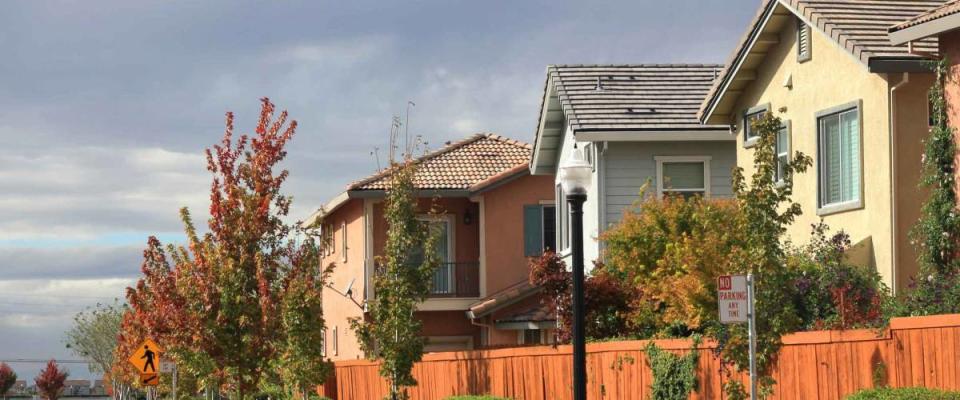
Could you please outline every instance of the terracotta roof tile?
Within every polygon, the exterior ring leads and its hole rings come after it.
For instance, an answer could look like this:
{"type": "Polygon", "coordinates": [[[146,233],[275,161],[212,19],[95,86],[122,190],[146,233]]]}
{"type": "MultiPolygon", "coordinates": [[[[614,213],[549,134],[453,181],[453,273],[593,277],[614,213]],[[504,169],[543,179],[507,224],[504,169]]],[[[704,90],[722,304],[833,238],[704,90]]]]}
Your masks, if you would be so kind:
{"type": "Polygon", "coordinates": [[[934,8],[906,21],[889,28],[890,33],[907,28],[918,25],[960,12],[960,0],[955,0],[938,7],[934,8]]]}
{"type": "Polygon", "coordinates": [[[525,280],[497,292],[473,304],[469,308],[469,312],[473,314],[472,318],[478,318],[506,306],[514,303],[540,291],[541,287],[532,285],[529,281],[525,280]]]}
{"type": "MultiPolygon", "coordinates": [[[[505,172],[529,164],[531,147],[525,143],[494,134],[478,134],[469,138],[452,144],[414,160],[418,167],[414,177],[414,184],[419,189],[448,190],[468,190],[477,185],[505,172]]],[[[385,190],[388,186],[392,170],[389,169],[349,185],[348,190],[385,190]]]]}
{"type": "Polygon", "coordinates": [[[505,317],[496,320],[495,323],[526,322],[537,322],[556,321],[556,315],[551,311],[549,306],[542,304],[536,304],[526,309],[505,317]]]}

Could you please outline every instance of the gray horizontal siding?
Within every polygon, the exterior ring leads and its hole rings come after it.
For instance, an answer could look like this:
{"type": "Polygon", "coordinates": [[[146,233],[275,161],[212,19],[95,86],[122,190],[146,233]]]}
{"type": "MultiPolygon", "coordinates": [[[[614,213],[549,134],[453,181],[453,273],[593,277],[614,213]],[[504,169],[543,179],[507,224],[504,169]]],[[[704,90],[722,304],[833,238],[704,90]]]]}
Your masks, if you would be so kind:
{"type": "Polygon", "coordinates": [[[624,211],[639,199],[639,191],[644,184],[649,182],[646,194],[651,196],[656,194],[656,156],[711,156],[711,194],[715,197],[727,197],[732,196],[731,178],[733,169],[736,165],[736,143],[732,141],[717,142],[610,142],[607,150],[604,155],[604,182],[606,213],[606,222],[610,224],[619,222],[624,211]]]}

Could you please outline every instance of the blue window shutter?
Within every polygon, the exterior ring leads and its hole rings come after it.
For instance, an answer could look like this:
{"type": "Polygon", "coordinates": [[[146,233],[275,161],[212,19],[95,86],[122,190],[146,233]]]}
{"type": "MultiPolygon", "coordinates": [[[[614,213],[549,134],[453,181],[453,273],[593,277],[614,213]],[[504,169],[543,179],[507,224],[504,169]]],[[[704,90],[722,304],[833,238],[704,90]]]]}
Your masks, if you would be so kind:
{"type": "Polygon", "coordinates": [[[525,205],[523,210],[524,232],[524,256],[539,256],[543,253],[542,242],[542,207],[539,205],[525,205]]]}

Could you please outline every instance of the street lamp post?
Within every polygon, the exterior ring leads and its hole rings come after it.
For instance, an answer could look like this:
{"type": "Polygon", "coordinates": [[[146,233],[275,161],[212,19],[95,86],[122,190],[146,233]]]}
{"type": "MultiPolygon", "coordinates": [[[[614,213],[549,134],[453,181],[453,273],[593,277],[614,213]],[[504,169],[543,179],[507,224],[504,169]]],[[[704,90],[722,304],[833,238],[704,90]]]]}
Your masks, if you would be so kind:
{"type": "Polygon", "coordinates": [[[559,178],[570,207],[571,229],[571,247],[573,282],[572,304],[573,312],[572,340],[573,350],[573,400],[586,400],[586,362],[585,339],[584,280],[583,229],[583,205],[587,198],[587,188],[590,184],[592,168],[584,159],[581,150],[575,148],[572,157],[560,169],[559,178]]]}

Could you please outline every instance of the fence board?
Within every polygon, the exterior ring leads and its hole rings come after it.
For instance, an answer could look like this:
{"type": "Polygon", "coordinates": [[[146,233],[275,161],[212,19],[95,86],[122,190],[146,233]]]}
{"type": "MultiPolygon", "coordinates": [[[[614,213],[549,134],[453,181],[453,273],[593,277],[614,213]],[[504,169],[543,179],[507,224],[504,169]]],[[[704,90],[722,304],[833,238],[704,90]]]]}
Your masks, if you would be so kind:
{"type": "MultiPolygon", "coordinates": [[[[878,365],[886,365],[886,373],[880,376],[882,383],[895,387],[908,386],[924,386],[960,390],[960,314],[929,317],[899,318],[891,321],[890,329],[881,334],[868,330],[806,332],[784,336],[782,348],[772,372],[778,383],[772,398],[785,400],[800,399],[823,400],[839,399],[860,389],[872,387],[878,365]]],[[[572,359],[570,346],[542,347],[435,353],[428,354],[413,369],[420,386],[409,389],[413,400],[443,399],[451,395],[486,394],[529,400],[570,400],[572,384],[572,359]]],[[[591,400],[610,399],[641,400],[649,397],[652,374],[643,349],[649,341],[622,341],[588,345],[588,392],[591,400]]],[[[387,383],[378,375],[378,363],[362,360],[335,362],[335,371],[319,392],[337,400],[382,399],[388,392],[387,383]]],[[[713,355],[716,342],[706,341],[695,351],[701,352],[697,370],[699,387],[690,399],[723,399],[723,384],[728,378],[747,383],[746,373],[736,373],[729,377],[721,373],[720,360],[713,355]]],[[[686,340],[658,340],[657,345],[678,355],[689,351],[692,342],[686,340]]]]}

